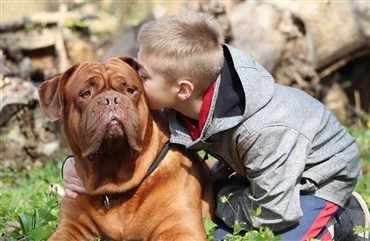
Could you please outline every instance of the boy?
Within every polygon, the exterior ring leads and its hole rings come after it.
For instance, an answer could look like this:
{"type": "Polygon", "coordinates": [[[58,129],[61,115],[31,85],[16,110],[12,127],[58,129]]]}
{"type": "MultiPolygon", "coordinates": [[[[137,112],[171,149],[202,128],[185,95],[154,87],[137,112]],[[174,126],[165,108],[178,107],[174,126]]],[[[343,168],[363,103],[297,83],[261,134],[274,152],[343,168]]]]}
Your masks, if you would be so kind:
{"type": "MultiPolygon", "coordinates": [[[[233,224],[238,221],[245,230],[261,227],[268,227],[285,240],[305,240],[309,238],[319,238],[325,240],[354,240],[353,225],[366,225],[364,220],[370,216],[362,210],[359,201],[351,194],[361,173],[358,148],[354,140],[331,113],[321,103],[300,90],[275,84],[272,76],[251,57],[225,44],[220,26],[213,17],[202,13],[187,13],[172,16],[145,24],[140,31],[138,37],[139,51],[138,55],[139,71],[151,110],[164,109],[168,117],[171,133],[171,142],[180,144],[191,150],[204,150],[214,156],[219,160],[211,169],[217,200],[218,227],[215,238],[221,239],[226,233],[232,233],[233,224]],[[260,206],[263,212],[254,218],[253,213],[260,206]],[[228,197],[228,202],[221,202],[223,196],[228,197]]],[[[74,170],[73,158],[65,163],[64,176],[67,196],[74,197],[78,195],[72,191],[85,192],[74,170]]]]}

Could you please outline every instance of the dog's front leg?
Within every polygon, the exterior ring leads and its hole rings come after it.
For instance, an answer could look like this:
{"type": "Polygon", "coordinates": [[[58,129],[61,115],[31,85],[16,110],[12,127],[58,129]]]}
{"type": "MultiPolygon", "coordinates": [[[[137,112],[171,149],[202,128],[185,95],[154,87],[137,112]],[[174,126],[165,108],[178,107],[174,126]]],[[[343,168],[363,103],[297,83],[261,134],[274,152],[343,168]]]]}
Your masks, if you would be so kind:
{"type": "Polygon", "coordinates": [[[55,233],[50,237],[49,241],[74,240],[78,241],[85,240],[94,240],[94,239],[102,236],[102,232],[98,229],[96,220],[93,219],[94,215],[96,216],[96,209],[92,207],[93,202],[89,201],[88,196],[81,194],[75,199],[70,199],[66,197],[62,199],[60,219],[59,225],[55,233]]]}

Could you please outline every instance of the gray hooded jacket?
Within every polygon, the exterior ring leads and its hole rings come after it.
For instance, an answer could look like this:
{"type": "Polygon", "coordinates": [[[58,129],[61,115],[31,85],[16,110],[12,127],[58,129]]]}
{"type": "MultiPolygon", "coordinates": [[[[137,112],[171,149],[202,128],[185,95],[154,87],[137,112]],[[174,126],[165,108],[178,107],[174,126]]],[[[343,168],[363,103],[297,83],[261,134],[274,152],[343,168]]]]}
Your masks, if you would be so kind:
{"type": "Polygon", "coordinates": [[[353,137],[348,134],[345,129],[324,105],[304,92],[297,89],[275,84],[272,76],[250,56],[241,52],[230,46],[224,45],[225,63],[221,74],[217,80],[209,115],[200,137],[196,140],[192,140],[187,128],[176,111],[166,110],[169,119],[171,134],[171,142],[183,145],[189,149],[206,151],[228,165],[248,180],[244,183],[236,183],[222,188],[218,193],[216,214],[231,228],[237,219],[246,230],[255,227],[267,226],[276,231],[282,230],[298,222],[302,215],[299,194],[310,194],[342,206],[350,196],[361,173],[358,148],[353,137]],[[262,206],[262,213],[258,216],[254,217],[252,212],[262,206]],[[219,199],[223,196],[228,197],[229,203],[224,203],[219,199]]]}

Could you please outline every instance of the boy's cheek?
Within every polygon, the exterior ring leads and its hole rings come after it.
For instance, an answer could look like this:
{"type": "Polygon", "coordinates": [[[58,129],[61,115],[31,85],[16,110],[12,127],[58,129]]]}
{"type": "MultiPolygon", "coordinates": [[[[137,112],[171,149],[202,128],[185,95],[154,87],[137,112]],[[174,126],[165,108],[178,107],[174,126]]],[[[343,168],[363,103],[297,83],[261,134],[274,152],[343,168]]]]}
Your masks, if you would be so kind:
{"type": "Polygon", "coordinates": [[[144,84],[144,92],[145,96],[149,102],[150,104],[150,98],[151,100],[150,96],[150,92],[149,89],[146,88],[144,84]]]}

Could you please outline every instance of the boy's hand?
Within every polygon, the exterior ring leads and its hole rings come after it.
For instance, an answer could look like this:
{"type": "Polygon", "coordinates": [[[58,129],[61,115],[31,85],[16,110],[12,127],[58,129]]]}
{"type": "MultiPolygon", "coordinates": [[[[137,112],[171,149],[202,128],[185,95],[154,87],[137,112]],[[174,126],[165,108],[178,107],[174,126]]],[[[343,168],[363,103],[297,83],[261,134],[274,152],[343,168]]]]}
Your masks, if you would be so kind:
{"type": "Polygon", "coordinates": [[[215,181],[221,179],[228,179],[233,172],[234,174],[234,170],[229,167],[220,161],[218,161],[211,167],[210,172],[212,181],[215,181]]]}
{"type": "Polygon", "coordinates": [[[65,189],[65,195],[69,198],[75,198],[78,196],[77,192],[80,193],[86,193],[85,186],[84,188],[83,184],[76,171],[74,158],[70,156],[65,162],[63,168],[63,181],[65,189]]]}

